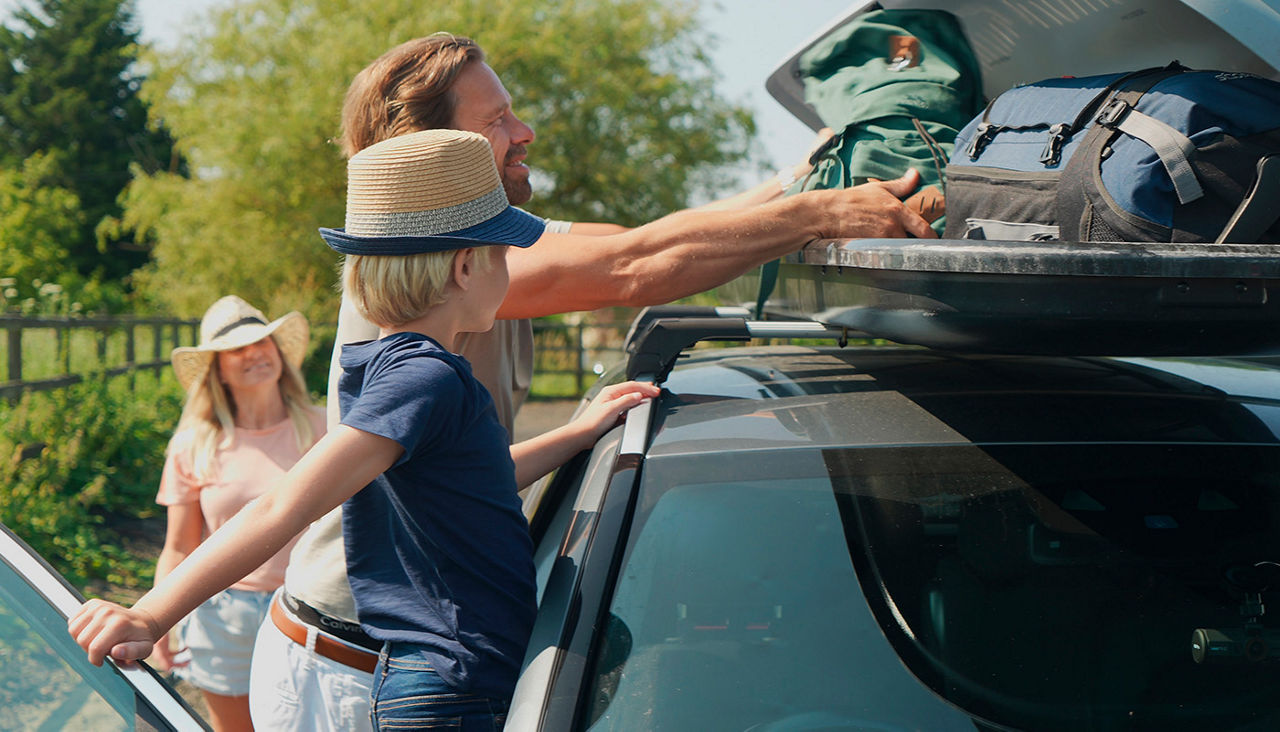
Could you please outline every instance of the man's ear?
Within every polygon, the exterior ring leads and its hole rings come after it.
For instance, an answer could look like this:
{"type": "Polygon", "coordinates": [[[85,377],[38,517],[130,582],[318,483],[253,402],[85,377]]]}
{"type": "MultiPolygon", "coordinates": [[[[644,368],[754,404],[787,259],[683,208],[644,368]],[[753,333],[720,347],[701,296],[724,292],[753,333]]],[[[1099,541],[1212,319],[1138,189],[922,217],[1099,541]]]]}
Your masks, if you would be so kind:
{"type": "Polygon", "coordinates": [[[452,272],[452,278],[454,283],[460,290],[465,291],[469,288],[470,279],[476,272],[476,250],[472,248],[466,248],[457,251],[453,259],[452,272]]]}

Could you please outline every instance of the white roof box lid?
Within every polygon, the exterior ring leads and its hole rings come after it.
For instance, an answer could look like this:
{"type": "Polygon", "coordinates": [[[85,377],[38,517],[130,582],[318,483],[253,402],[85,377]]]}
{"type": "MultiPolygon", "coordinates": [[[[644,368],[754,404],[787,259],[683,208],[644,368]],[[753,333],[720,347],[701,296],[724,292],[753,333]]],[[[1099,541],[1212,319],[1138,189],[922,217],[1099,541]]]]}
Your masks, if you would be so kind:
{"type": "Polygon", "coordinates": [[[985,94],[989,99],[1016,85],[1059,76],[1087,76],[1164,65],[1175,59],[1192,68],[1244,71],[1280,81],[1280,0],[878,0],[860,0],[818,32],[813,39],[790,54],[766,81],[766,89],[783,106],[815,130],[823,125],[814,110],[805,103],[797,59],[822,37],[852,17],[877,9],[943,9],[957,16],[980,63],[985,94]]]}

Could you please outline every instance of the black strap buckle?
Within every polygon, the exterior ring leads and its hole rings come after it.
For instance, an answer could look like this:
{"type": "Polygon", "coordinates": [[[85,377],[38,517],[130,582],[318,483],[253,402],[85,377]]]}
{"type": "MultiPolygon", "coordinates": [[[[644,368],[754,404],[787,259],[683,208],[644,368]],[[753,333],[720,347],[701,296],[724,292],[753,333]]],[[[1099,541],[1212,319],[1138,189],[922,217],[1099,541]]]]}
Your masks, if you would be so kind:
{"type": "Polygon", "coordinates": [[[976,160],[981,154],[983,150],[1000,130],[1000,127],[986,122],[981,122],[976,129],[976,133],[969,145],[966,151],[971,160],[976,160]]]}
{"type": "Polygon", "coordinates": [[[1049,137],[1039,159],[1046,167],[1059,164],[1064,143],[1070,135],[1070,125],[1063,123],[1053,124],[1049,129],[1049,137]]]}
{"type": "Polygon", "coordinates": [[[1113,127],[1125,116],[1131,107],[1127,102],[1121,99],[1113,99],[1101,108],[1096,118],[1096,122],[1102,126],[1113,127]]]}

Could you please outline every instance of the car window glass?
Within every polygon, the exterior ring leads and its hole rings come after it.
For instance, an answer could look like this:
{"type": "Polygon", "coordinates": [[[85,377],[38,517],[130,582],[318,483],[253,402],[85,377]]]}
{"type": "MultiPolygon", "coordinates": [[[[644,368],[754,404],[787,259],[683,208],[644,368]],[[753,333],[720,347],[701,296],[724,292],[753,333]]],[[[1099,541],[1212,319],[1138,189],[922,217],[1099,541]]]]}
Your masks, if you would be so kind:
{"type": "Polygon", "coordinates": [[[862,598],[848,550],[840,510],[820,452],[810,451],[783,459],[772,453],[734,455],[731,460],[654,460],[647,464],[637,516],[595,662],[587,719],[592,730],[675,729],[775,730],[826,729],[881,729],[884,722],[922,730],[973,729],[967,718],[944,705],[906,673],[862,598]]]}
{"type": "Polygon", "coordinates": [[[95,667],[88,663],[84,652],[67,633],[66,620],[6,564],[0,563],[0,665],[0,706],[4,715],[2,726],[12,729],[63,729],[134,730],[136,699],[133,688],[111,666],[95,667]]]}
{"type": "Polygon", "coordinates": [[[1280,681],[1280,614],[1266,612],[1280,600],[1280,448],[1271,445],[1017,445],[959,448],[924,448],[829,455],[839,499],[866,593],[890,639],[916,675],[951,702],[1004,726],[1039,730],[1120,729],[1259,729],[1280,726],[1280,699],[1270,692],[1280,681]]]}
{"type": "Polygon", "coordinates": [[[1280,447],[1264,444],[1126,444],[953,446],[763,451],[655,459],[646,464],[635,516],[603,634],[597,644],[584,719],[593,731],[658,728],[783,730],[864,728],[973,729],[973,716],[1017,729],[1260,729],[1280,727],[1280,612],[1280,562],[1280,447]],[[1202,663],[1193,658],[1193,637],[1204,638],[1202,663]]]}

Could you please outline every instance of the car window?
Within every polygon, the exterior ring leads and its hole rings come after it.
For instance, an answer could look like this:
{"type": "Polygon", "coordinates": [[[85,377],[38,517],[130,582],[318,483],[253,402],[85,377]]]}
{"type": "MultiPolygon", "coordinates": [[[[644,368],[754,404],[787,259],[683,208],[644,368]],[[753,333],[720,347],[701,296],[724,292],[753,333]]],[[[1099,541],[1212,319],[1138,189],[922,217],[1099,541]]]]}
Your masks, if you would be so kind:
{"type": "MultiPolygon", "coordinates": [[[[3,712],[0,728],[30,730],[140,730],[171,729],[170,720],[195,729],[198,725],[191,717],[165,719],[139,695],[134,686],[111,664],[95,667],[89,663],[85,654],[68,633],[65,616],[20,573],[7,562],[0,562],[0,708],[3,712]]],[[[57,582],[50,576],[41,579],[57,582]]]]}
{"type": "Polygon", "coordinates": [[[647,466],[605,633],[597,647],[585,717],[590,730],[650,728],[768,730],[870,728],[973,729],[973,721],[957,708],[1000,725],[1036,730],[1275,728],[1280,719],[1280,610],[1280,596],[1280,449],[1270,445],[1038,445],[764,451],[652,460],[647,466]],[[1193,659],[1193,635],[1209,639],[1204,663],[1193,659]]]}
{"type": "Polygon", "coordinates": [[[881,729],[887,720],[917,730],[973,729],[967,717],[944,705],[906,672],[864,601],[849,554],[840,508],[821,451],[737,453],[729,458],[654,459],[646,464],[636,518],[595,662],[586,718],[592,730],[677,729],[771,730],[828,729],[881,729]]]}

